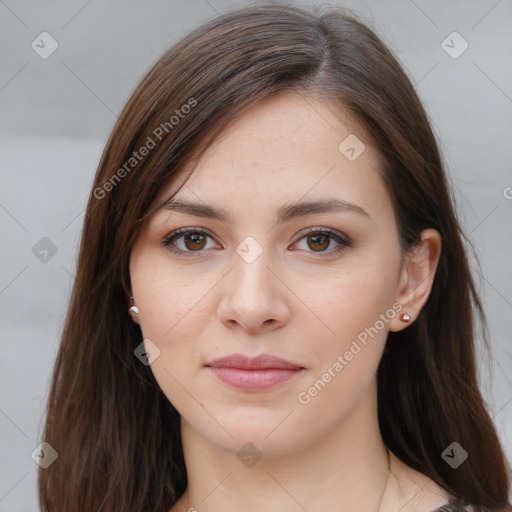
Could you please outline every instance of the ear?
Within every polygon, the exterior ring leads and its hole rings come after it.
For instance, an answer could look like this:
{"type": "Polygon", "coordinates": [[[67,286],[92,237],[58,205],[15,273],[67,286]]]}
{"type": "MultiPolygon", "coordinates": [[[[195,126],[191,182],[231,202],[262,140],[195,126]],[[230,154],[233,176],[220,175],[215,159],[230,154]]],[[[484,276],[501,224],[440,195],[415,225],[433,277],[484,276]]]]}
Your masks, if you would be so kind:
{"type": "Polygon", "coordinates": [[[428,298],[432,287],[440,256],[442,243],[440,234],[437,230],[430,228],[421,232],[421,241],[410,252],[405,255],[398,286],[396,299],[402,306],[400,313],[393,318],[390,323],[390,331],[396,332],[403,329],[417,318],[421,310],[428,298]],[[406,313],[410,316],[410,320],[407,324],[400,320],[401,313],[406,313]]]}

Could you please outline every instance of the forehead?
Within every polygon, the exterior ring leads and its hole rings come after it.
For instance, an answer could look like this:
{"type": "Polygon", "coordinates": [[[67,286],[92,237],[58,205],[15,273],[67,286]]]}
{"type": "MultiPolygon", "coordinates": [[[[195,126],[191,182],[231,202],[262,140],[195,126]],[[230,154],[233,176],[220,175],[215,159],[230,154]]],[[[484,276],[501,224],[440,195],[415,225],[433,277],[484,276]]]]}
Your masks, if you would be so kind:
{"type": "Polygon", "coordinates": [[[292,201],[338,197],[348,201],[364,204],[378,213],[379,208],[390,207],[390,200],[380,173],[380,157],[365,134],[348,114],[337,105],[307,95],[286,92],[268,98],[257,104],[218,135],[215,141],[198,160],[189,162],[160,194],[160,199],[175,191],[195,165],[194,171],[175,197],[219,206],[227,210],[274,204],[275,208],[292,201]]]}

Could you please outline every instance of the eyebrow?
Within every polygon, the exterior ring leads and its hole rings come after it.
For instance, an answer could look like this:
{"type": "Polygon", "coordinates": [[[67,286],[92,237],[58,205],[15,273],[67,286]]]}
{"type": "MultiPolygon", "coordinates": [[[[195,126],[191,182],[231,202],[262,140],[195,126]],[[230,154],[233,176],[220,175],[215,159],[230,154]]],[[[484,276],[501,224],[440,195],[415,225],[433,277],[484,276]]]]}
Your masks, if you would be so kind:
{"type": "MultiPolygon", "coordinates": [[[[339,212],[354,212],[370,218],[370,216],[364,209],[357,205],[337,198],[331,198],[330,199],[302,202],[282,206],[276,212],[276,217],[278,222],[284,222],[293,218],[311,215],[320,213],[339,212]]],[[[216,208],[206,204],[189,202],[182,199],[176,199],[170,198],[163,203],[159,209],[170,211],[176,211],[195,216],[216,219],[226,223],[230,217],[228,212],[223,208],[216,208]]]]}

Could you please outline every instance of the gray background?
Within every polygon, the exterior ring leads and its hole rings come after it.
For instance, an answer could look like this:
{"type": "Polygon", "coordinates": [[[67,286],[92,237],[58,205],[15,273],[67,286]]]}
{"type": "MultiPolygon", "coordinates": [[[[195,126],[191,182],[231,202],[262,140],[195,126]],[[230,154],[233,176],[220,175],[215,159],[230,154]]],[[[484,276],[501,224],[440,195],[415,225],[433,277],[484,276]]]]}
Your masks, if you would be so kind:
{"type": "MultiPolygon", "coordinates": [[[[101,152],[115,120],[137,82],[164,50],[191,28],[220,12],[250,3],[219,0],[161,1],[72,1],[0,0],[0,98],[1,116],[0,160],[1,164],[0,221],[2,232],[0,279],[0,313],[2,320],[2,339],[0,415],[0,512],[37,510],[36,465],[30,455],[39,442],[43,408],[48,392],[49,380],[71,287],[85,204],[101,152]],[[30,45],[45,30],[58,42],[58,49],[46,59],[41,58],[30,45]],[[58,251],[44,262],[31,249],[43,237],[50,239],[58,251]]],[[[511,142],[512,126],[512,4],[511,0],[451,1],[400,0],[385,2],[374,0],[365,2],[333,2],[359,11],[396,53],[412,79],[431,116],[453,185],[462,222],[474,246],[482,268],[474,265],[491,328],[494,357],[489,369],[480,351],[482,388],[508,455],[512,460],[512,398],[510,333],[512,310],[511,236],[512,205],[511,142]],[[470,47],[454,59],[441,46],[454,30],[461,34],[470,47]]],[[[463,48],[456,40],[453,52],[463,48]]]]}

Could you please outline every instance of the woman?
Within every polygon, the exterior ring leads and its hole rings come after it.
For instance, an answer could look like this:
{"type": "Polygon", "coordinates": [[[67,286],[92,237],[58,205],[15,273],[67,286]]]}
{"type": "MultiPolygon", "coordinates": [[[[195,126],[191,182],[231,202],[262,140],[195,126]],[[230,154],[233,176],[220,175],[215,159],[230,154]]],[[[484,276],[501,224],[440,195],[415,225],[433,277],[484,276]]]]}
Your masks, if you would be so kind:
{"type": "Polygon", "coordinates": [[[424,110],[406,74],[379,38],[355,17],[334,9],[313,13],[297,7],[262,5],[231,12],[198,28],[162,56],[132,94],[106,145],[87,207],[74,286],[52,381],[43,439],[59,453],[56,461],[38,474],[42,510],[152,511],[283,510],[389,511],[508,510],[509,469],[476,380],[473,311],[485,320],[472,278],[437,145],[424,110]]]}

